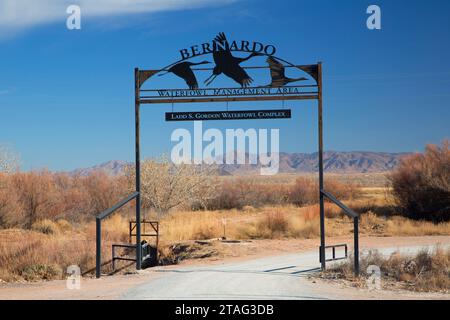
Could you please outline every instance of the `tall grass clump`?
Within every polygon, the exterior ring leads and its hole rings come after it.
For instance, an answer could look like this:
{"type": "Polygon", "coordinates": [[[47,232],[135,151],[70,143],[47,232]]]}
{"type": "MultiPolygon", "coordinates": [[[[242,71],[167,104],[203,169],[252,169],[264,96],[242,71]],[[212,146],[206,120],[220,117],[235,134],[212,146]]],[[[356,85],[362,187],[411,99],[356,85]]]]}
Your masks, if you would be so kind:
{"type": "Polygon", "coordinates": [[[31,229],[32,230],[45,234],[50,235],[54,235],[59,233],[59,228],[58,224],[50,220],[46,219],[35,222],[35,223],[32,224],[31,229]]]}

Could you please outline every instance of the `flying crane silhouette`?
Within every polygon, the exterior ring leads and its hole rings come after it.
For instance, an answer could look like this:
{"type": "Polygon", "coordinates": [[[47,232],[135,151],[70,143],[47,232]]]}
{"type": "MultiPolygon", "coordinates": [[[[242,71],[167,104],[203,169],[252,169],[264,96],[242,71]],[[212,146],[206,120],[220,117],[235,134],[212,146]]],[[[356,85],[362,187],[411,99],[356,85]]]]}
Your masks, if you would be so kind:
{"type": "Polygon", "coordinates": [[[269,56],[266,61],[269,65],[271,76],[272,81],[270,85],[268,86],[275,87],[281,87],[293,82],[302,81],[308,80],[308,79],[304,77],[296,78],[290,78],[285,76],[285,68],[282,63],[281,63],[274,58],[269,56]]]}
{"type": "Polygon", "coordinates": [[[198,89],[198,83],[194,73],[191,67],[197,65],[208,64],[211,62],[207,61],[203,61],[198,63],[190,62],[183,62],[176,64],[168,69],[163,71],[165,71],[166,72],[159,75],[160,76],[164,75],[168,73],[172,73],[179,77],[183,79],[191,90],[198,89]]]}
{"type": "Polygon", "coordinates": [[[251,53],[248,57],[244,58],[234,57],[231,53],[225,34],[223,32],[218,34],[214,40],[216,43],[218,42],[225,46],[225,48],[216,48],[213,53],[214,61],[216,65],[213,70],[212,75],[207,79],[205,81],[206,86],[212,83],[217,76],[223,73],[223,74],[232,79],[241,85],[241,87],[246,87],[250,85],[253,80],[239,64],[261,54],[255,52],[251,53]]]}

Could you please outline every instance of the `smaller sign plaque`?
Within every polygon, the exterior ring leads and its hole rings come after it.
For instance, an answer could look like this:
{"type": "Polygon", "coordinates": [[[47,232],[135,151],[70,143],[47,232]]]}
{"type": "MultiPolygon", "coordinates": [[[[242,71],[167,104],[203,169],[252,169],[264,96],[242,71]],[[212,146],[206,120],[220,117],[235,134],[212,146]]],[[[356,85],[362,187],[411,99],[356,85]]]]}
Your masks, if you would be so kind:
{"type": "Polygon", "coordinates": [[[291,119],[291,109],[281,109],[279,110],[251,110],[229,111],[221,111],[193,112],[167,112],[165,115],[166,121],[198,121],[221,120],[247,120],[270,119],[291,119]]]}

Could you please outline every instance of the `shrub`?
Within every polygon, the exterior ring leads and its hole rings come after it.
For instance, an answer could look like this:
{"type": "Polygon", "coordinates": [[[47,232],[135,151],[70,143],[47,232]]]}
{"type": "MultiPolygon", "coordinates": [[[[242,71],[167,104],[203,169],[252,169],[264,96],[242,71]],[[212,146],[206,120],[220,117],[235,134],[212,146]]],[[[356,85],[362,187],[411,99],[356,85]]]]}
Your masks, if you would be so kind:
{"type": "Polygon", "coordinates": [[[21,271],[21,275],[25,280],[30,281],[34,281],[43,279],[46,280],[50,280],[60,278],[62,274],[62,269],[58,265],[52,264],[49,265],[45,264],[33,264],[23,268],[21,271]]]}
{"type": "MultiPolygon", "coordinates": [[[[290,203],[300,206],[302,206],[319,203],[319,180],[305,177],[299,177],[290,189],[289,198],[290,203]]],[[[347,200],[357,198],[360,194],[360,188],[356,185],[352,183],[342,183],[335,179],[326,178],[324,184],[324,188],[340,200],[347,200]]]]}
{"type": "Polygon", "coordinates": [[[287,232],[289,228],[289,222],[288,218],[282,210],[267,211],[256,223],[251,223],[246,225],[242,225],[239,231],[244,237],[248,237],[254,239],[269,239],[282,238],[288,235],[287,232]]]}
{"type": "Polygon", "coordinates": [[[110,207],[127,194],[128,188],[126,179],[122,176],[114,177],[101,173],[95,173],[88,176],[74,176],[42,170],[23,173],[19,172],[7,174],[0,173],[0,228],[23,227],[30,228],[37,221],[48,219],[52,220],[64,218],[70,222],[81,222],[94,219],[95,215],[110,207]]]}
{"type": "Polygon", "coordinates": [[[343,183],[334,178],[325,178],[324,186],[326,190],[332,193],[337,199],[344,200],[352,200],[360,197],[361,193],[360,186],[354,183],[343,183]]]}
{"type": "Polygon", "coordinates": [[[239,179],[225,180],[217,189],[217,194],[207,202],[207,208],[211,210],[226,209],[241,209],[245,207],[261,207],[267,205],[281,205],[289,203],[289,186],[277,183],[257,183],[250,179],[238,178],[239,179]]]}
{"type": "Polygon", "coordinates": [[[49,235],[53,235],[59,233],[59,229],[58,225],[54,222],[50,220],[44,219],[46,220],[41,220],[36,222],[32,224],[31,229],[37,232],[38,232],[49,235]]]}
{"type": "MultiPolygon", "coordinates": [[[[403,255],[396,252],[388,257],[384,256],[377,251],[371,251],[360,259],[361,276],[366,278],[370,276],[367,272],[369,266],[375,265],[380,267],[383,279],[389,281],[382,281],[385,283],[399,282],[404,288],[416,291],[423,291],[427,292],[434,291],[448,292],[450,289],[450,278],[448,273],[450,266],[450,250],[445,250],[439,247],[431,252],[427,250],[423,250],[412,256],[408,255],[403,255]]],[[[334,266],[325,273],[336,274],[341,277],[351,280],[355,280],[353,274],[353,262],[351,258],[349,261],[334,266]]]]}
{"type": "Polygon", "coordinates": [[[9,228],[18,226],[23,218],[22,213],[21,206],[18,197],[16,193],[11,191],[12,185],[10,176],[6,174],[0,173],[0,228],[9,228]]]}
{"type": "Polygon", "coordinates": [[[291,187],[289,195],[289,199],[291,203],[300,206],[305,206],[305,205],[317,203],[319,199],[318,190],[318,185],[312,179],[304,177],[300,177],[296,179],[295,184],[291,187]]]}
{"type": "Polygon", "coordinates": [[[441,146],[433,145],[427,145],[425,153],[412,155],[402,159],[397,169],[388,176],[390,182],[392,186],[392,193],[399,207],[403,209],[403,213],[410,218],[431,220],[435,222],[450,221],[450,148],[449,150],[450,141],[446,140],[441,146]]]}
{"type": "Polygon", "coordinates": [[[280,210],[275,210],[277,211],[267,213],[265,219],[264,223],[265,223],[272,234],[276,234],[277,233],[282,234],[286,232],[288,228],[288,221],[284,213],[280,210]]]}
{"type": "Polygon", "coordinates": [[[241,209],[246,213],[250,213],[255,212],[255,208],[252,206],[246,205],[248,206],[245,206],[241,209]]]}
{"type": "Polygon", "coordinates": [[[127,184],[126,178],[122,176],[112,177],[103,172],[97,172],[84,177],[78,177],[78,181],[74,181],[74,191],[82,191],[82,197],[81,199],[85,204],[77,211],[82,212],[83,208],[87,208],[87,212],[93,217],[103,211],[109,208],[122,198],[128,195],[127,184]]]}
{"type": "Polygon", "coordinates": [[[243,187],[244,181],[239,179],[235,185],[233,182],[228,181],[224,181],[218,188],[216,196],[209,200],[207,204],[207,208],[211,210],[241,208],[246,205],[241,193],[242,185],[243,187]]]}
{"type": "Polygon", "coordinates": [[[61,210],[61,206],[56,206],[60,203],[58,200],[58,193],[54,183],[53,174],[45,170],[39,171],[13,174],[12,178],[13,186],[11,192],[16,192],[22,205],[24,214],[26,218],[26,225],[29,229],[35,221],[40,219],[47,218],[57,213],[61,210]]]}

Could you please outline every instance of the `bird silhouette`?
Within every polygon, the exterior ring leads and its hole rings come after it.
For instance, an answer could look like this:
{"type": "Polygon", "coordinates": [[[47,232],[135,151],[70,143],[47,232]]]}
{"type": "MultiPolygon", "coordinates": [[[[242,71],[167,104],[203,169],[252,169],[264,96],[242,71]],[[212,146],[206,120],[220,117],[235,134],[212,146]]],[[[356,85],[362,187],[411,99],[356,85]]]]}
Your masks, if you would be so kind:
{"type": "Polygon", "coordinates": [[[183,79],[191,90],[198,89],[198,83],[194,73],[191,67],[197,65],[208,64],[211,62],[207,61],[197,62],[199,63],[189,62],[183,62],[176,64],[165,71],[165,73],[160,74],[160,76],[164,75],[168,73],[172,73],[179,77],[183,79]]]}
{"type": "Polygon", "coordinates": [[[217,76],[223,73],[223,74],[232,79],[241,85],[241,87],[246,87],[250,85],[253,80],[239,64],[261,54],[255,52],[251,53],[248,57],[244,58],[234,57],[231,53],[225,34],[223,32],[218,34],[214,40],[214,41],[222,44],[225,48],[219,48],[216,44],[216,49],[214,50],[213,55],[214,61],[216,65],[213,70],[212,74],[209,78],[204,81],[207,86],[212,83],[217,76]]]}
{"type": "Polygon", "coordinates": [[[308,79],[304,77],[296,78],[290,78],[285,76],[285,67],[279,61],[275,60],[275,58],[269,56],[266,61],[268,62],[270,70],[272,82],[269,86],[274,87],[281,87],[293,82],[302,81],[308,80],[308,79]]]}

